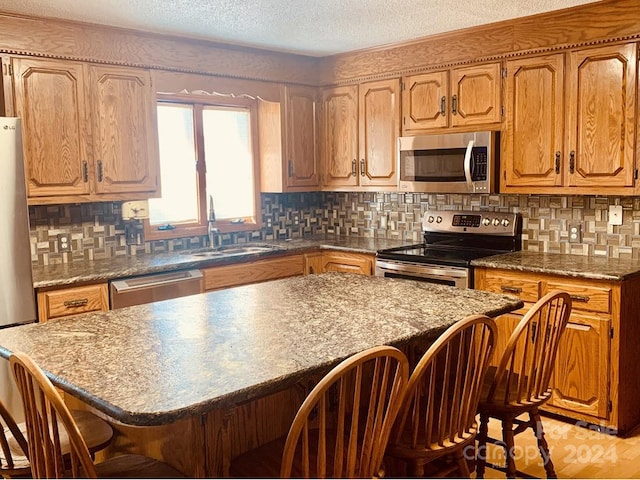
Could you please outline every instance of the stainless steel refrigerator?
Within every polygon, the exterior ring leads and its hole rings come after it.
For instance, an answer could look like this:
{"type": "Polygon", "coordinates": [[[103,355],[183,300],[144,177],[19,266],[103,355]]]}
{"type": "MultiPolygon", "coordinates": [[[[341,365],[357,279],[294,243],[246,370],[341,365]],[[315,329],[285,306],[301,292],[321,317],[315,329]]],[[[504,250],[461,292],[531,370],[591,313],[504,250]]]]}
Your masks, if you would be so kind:
{"type": "MultiPolygon", "coordinates": [[[[27,204],[20,119],[0,117],[0,345],[2,336],[2,329],[12,326],[36,321],[35,293],[33,288],[30,247],[28,209],[27,204]]],[[[8,367],[8,362],[0,357],[0,399],[19,420],[23,417],[21,402],[8,367]]]]}

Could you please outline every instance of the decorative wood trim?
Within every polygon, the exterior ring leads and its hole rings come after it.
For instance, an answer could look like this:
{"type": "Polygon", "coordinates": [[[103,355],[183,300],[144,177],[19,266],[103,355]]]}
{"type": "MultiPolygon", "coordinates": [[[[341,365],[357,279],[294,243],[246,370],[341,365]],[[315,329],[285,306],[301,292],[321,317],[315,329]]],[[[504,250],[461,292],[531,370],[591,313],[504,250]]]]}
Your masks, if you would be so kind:
{"type": "Polygon", "coordinates": [[[323,86],[347,84],[413,74],[475,63],[489,62],[513,57],[531,55],[616,42],[626,42],[640,38],[640,11],[637,7],[637,0],[605,0],[597,2],[556,11],[431,36],[409,42],[321,58],[319,82],[323,86]]]}
{"type": "Polygon", "coordinates": [[[79,61],[166,70],[184,73],[195,73],[241,79],[249,79],[271,82],[315,85],[318,58],[229,45],[176,36],[155,34],[127,29],[63,20],[40,18],[0,12],[0,30],[4,33],[0,39],[0,53],[79,61]]]}

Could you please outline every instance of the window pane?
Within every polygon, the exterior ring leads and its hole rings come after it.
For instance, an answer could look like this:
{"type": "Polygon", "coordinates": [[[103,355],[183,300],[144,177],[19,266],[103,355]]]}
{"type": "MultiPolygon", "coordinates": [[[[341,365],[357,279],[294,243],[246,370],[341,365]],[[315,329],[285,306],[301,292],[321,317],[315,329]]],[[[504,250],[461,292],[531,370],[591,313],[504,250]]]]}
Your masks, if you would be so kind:
{"type": "Polygon", "coordinates": [[[196,154],[194,141],[194,130],[193,109],[191,105],[160,103],[157,110],[158,122],[159,151],[161,170],[161,180],[162,198],[149,200],[150,224],[156,224],[198,223],[198,197],[196,177],[196,154]]]}
{"type": "Polygon", "coordinates": [[[207,107],[203,110],[203,125],[205,145],[205,156],[207,167],[206,181],[208,194],[213,196],[216,217],[220,219],[231,219],[255,216],[254,205],[253,155],[252,151],[250,114],[247,109],[235,108],[207,107]]]}

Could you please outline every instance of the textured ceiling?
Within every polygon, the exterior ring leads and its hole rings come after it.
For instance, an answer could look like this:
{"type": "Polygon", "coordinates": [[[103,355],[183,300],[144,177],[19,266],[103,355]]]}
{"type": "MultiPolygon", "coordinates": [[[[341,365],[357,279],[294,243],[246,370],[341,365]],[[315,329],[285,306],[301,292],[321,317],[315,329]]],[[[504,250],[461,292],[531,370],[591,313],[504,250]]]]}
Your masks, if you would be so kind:
{"type": "Polygon", "coordinates": [[[228,43],[314,56],[322,56],[411,40],[429,35],[593,2],[595,0],[0,0],[0,11],[59,18],[193,37],[228,43]]]}

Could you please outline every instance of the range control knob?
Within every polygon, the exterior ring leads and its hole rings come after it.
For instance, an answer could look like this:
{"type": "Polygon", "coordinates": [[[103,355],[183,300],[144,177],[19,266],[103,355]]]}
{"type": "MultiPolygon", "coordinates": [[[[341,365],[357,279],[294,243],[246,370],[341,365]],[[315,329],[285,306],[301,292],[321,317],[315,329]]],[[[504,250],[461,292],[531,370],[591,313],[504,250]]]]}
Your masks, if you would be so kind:
{"type": "Polygon", "coordinates": [[[441,223],[443,219],[442,218],[441,216],[437,216],[436,221],[436,223],[441,223]]]}
{"type": "Polygon", "coordinates": [[[434,217],[430,215],[427,220],[430,224],[431,223],[434,221],[434,217]]]}
{"type": "Polygon", "coordinates": [[[503,219],[501,223],[503,225],[501,226],[508,227],[510,225],[510,221],[506,218],[504,219],[503,219]]]}
{"type": "Polygon", "coordinates": [[[482,220],[482,224],[485,226],[489,226],[491,223],[491,222],[490,218],[486,217],[482,220]]]}
{"type": "Polygon", "coordinates": [[[496,226],[500,225],[500,220],[498,218],[494,218],[492,222],[493,225],[496,226]]]}

